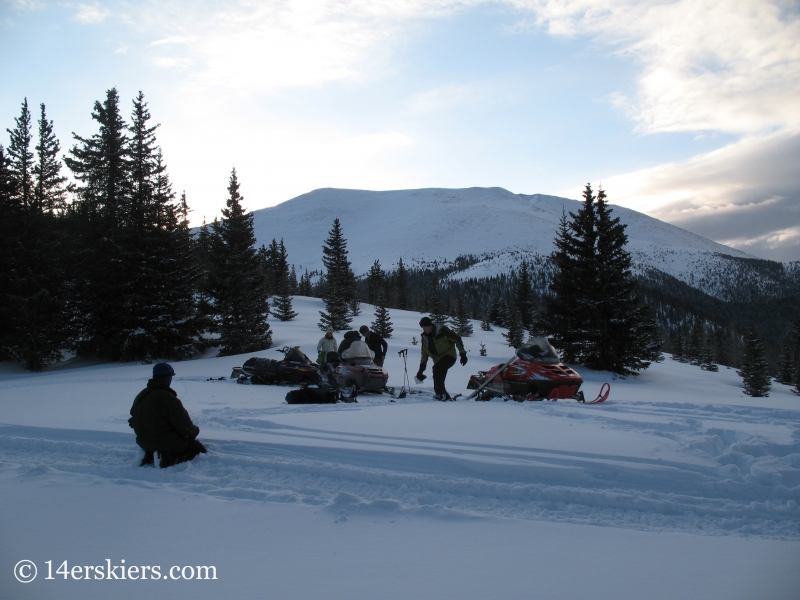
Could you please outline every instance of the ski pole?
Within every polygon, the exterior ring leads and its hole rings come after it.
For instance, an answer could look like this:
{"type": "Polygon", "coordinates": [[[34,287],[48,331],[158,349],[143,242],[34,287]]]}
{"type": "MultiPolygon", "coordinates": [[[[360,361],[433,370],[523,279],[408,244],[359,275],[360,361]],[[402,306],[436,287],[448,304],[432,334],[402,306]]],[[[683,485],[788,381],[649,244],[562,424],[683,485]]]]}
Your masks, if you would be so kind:
{"type": "Polygon", "coordinates": [[[471,395],[466,398],[467,401],[473,398],[485,387],[499,375],[504,372],[509,365],[517,358],[516,355],[511,358],[505,363],[489,378],[478,387],[471,395]]]}

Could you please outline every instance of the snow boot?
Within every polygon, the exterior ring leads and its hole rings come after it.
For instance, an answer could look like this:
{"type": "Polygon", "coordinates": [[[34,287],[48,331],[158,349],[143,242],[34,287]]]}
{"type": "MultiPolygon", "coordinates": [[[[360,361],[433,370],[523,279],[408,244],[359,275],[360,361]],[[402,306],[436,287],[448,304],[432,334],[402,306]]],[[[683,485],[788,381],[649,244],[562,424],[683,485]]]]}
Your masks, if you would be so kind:
{"type": "Polygon", "coordinates": [[[145,454],[140,464],[140,467],[149,466],[155,466],[154,461],[154,452],[149,451],[145,451],[145,454]]]}

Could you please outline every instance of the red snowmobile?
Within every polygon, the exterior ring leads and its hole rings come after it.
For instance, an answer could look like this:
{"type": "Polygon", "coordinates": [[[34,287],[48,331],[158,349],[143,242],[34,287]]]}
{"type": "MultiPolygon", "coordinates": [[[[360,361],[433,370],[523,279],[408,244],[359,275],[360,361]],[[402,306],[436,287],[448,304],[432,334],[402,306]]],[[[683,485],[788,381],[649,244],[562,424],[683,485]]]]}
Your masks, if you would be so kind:
{"type": "Polygon", "coordinates": [[[352,388],[354,392],[375,392],[379,393],[385,389],[388,378],[388,373],[373,362],[373,356],[366,343],[361,340],[356,340],[343,352],[341,357],[335,352],[329,352],[322,366],[323,373],[332,376],[338,386],[344,389],[352,388]]]}
{"type": "MultiPolygon", "coordinates": [[[[518,401],[533,400],[556,400],[562,398],[573,398],[581,402],[585,402],[583,394],[579,389],[583,382],[582,378],[575,370],[561,362],[555,350],[546,338],[530,338],[527,343],[516,350],[515,356],[505,363],[471,376],[467,387],[476,391],[466,399],[474,397],[481,402],[496,397],[501,397],[518,401]]],[[[604,402],[608,395],[609,384],[604,384],[599,397],[590,403],[604,402]]]]}
{"type": "Polygon", "coordinates": [[[318,365],[302,352],[298,346],[292,347],[286,346],[276,350],[284,354],[284,358],[279,360],[257,357],[250,358],[240,367],[234,367],[230,379],[236,379],[237,383],[268,384],[299,384],[304,385],[317,384],[321,382],[321,377],[318,365]]]}

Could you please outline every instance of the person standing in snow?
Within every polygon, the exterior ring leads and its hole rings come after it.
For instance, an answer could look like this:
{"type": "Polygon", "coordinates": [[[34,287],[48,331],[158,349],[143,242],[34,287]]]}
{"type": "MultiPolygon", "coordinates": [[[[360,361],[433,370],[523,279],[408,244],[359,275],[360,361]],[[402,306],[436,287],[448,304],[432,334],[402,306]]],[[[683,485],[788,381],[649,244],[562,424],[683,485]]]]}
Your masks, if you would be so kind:
{"type": "Polygon", "coordinates": [[[338,343],[333,334],[334,330],[329,328],[324,336],[319,341],[317,347],[318,356],[317,359],[317,363],[321,365],[325,362],[328,352],[337,352],[338,347],[338,343]]]}
{"type": "Polygon", "coordinates": [[[164,468],[191,460],[201,453],[207,453],[206,448],[196,438],[200,430],[193,422],[174,391],[170,386],[175,370],[167,363],[159,363],[153,366],[153,377],[149,380],[145,389],[136,396],[130,411],[131,417],[128,422],[136,434],[136,442],[146,453],[139,466],[154,465],[154,453],[158,451],[160,458],[160,467],[164,468]]]}
{"type": "Polygon", "coordinates": [[[425,379],[424,372],[429,356],[434,364],[432,368],[433,374],[435,398],[443,401],[452,399],[445,389],[445,380],[449,369],[455,364],[458,350],[461,365],[467,365],[467,356],[461,337],[455,332],[441,324],[434,324],[429,317],[423,317],[419,323],[423,330],[421,337],[421,360],[419,370],[415,377],[419,383],[425,379]]]}
{"type": "Polygon", "coordinates": [[[353,330],[345,333],[343,337],[343,341],[339,348],[338,352],[340,357],[343,357],[343,353],[347,350],[354,341],[360,341],[361,339],[359,332],[353,330]]]}
{"type": "Polygon", "coordinates": [[[359,330],[368,346],[374,353],[373,363],[382,368],[388,348],[387,342],[378,334],[369,330],[368,326],[362,325],[359,330]]]}

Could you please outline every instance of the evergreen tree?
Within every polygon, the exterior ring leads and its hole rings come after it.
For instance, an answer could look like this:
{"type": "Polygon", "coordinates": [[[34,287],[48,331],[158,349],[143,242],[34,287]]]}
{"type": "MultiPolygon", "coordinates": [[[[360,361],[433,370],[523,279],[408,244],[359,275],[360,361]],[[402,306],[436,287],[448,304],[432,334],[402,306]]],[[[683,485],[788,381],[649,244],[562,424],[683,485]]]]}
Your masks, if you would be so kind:
{"type": "Polygon", "coordinates": [[[484,343],[480,342],[479,345],[480,345],[479,354],[481,356],[487,356],[487,353],[486,348],[484,343]]]}
{"type": "Polygon", "coordinates": [[[555,270],[550,286],[551,295],[546,302],[547,319],[553,332],[552,341],[560,349],[563,361],[571,363],[583,360],[591,329],[590,319],[593,306],[592,298],[596,290],[594,255],[595,238],[594,225],[595,218],[593,194],[588,184],[584,193],[584,204],[577,214],[570,213],[571,221],[562,213],[555,242],[556,250],[551,257],[555,270]]]}
{"type": "Polygon", "coordinates": [[[393,328],[389,312],[386,306],[385,295],[380,291],[376,299],[375,318],[370,326],[371,331],[386,339],[390,338],[393,331],[393,328]]]}
{"type": "Polygon", "coordinates": [[[311,277],[307,269],[301,277],[298,285],[298,289],[297,294],[301,296],[309,296],[309,297],[313,295],[313,287],[311,281],[311,277]]]}
{"type": "Polygon", "coordinates": [[[732,349],[733,343],[730,329],[727,325],[714,328],[714,338],[715,362],[722,365],[731,366],[733,363],[732,358],[732,349]]]}
{"type": "Polygon", "coordinates": [[[608,370],[622,376],[634,375],[661,357],[658,330],[649,308],[641,303],[635,292],[635,283],[630,270],[631,258],[625,248],[627,236],[619,218],[612,216],[602,188],[596,198],[588,183],[583,194],[584,202],[577,214],[570,213],[571,221],[562,213],[552,261],[556,268],[551,285],[551,295],[547,303],[547,323],[566,362],[581,362],[591,368],[608,370]]]}
{"type": "Polygon", "coordinates": [[[528,265],[526,260],[523,260],[517,274],[514,289],[514,302],[524,327],[529,330],[533,328],[534,314],[534,307],[533,296],[528,265]]]}
{"type": "Polygon", "coordinates": [[[409,298],[408,277],[408,273],[401,257],[398,262],[397,270],[394,279],[395,303],[398,309],[405,310],[409,310],[411,306],[409,298]]]}
{"type": "Polygon", "coordinates": [[[30,130],[31,118],[25,101],[14,130],[10,130],[10,162],[1,157],[2,180],[3,236],[5,274],[2,312],[3,328],[0,354],[21,361],[28,370],[40,371],[47,365],[62,359],[61,351],[68,344],[70,332],[68,288],[63,267],[65,260],[63,217],[64,178],[60,177],[59,146],[42,104],[36,160],[30,150],[32,135],[30,130]]]}
{"type": "Polygon", "coordinates": [[[372,305],[377,305],[379,295],[383,294],[383,292],[385,285],[385,274],[380,264],[379,260],[375,260],[367,274],[368,300],[372,305]]]}
{"type": "Polygon", "coordinates": [[[493,329],[489,320],[488,316],[482,320],[480,325],[482,330],[485,331],[493,331],[493,329]]]}
{"type": "Polygon", "coordinates": [[[523,344],[525,331],[516,307],[514,307],[509,310],[507,318],[508,324],[508,332],[501,335],[507,340],[509,346],[516,348],[518,348],[523,344]]]}
{"type": "Polygon", "coordinates": [[[454,331],[462,337],[468,337],[472,335],[473,331],[473,327],[470,321],[463,295],[459,295],[456,306],[456,314],[453,323],[454,331]]]}
{"type": "Polygon", "coordinates": [[[290,272],[288,266],[288,255],[282,238],[276,251],[275,260],[275,272],[277,275],[274,283],[273,314],[281,321],[291,321],[299,314],[293,310],[290,288],[290,272]]]}
{"type": "Polygon", "coordinates": [[[753,325],[751,325],[746,333],[744,341],[744,363],[742,368],[736,372],[742,377],[744,393],[753,397],[764,397],[769,396],[771,382],[763,345],[753,325]]]}
{"type": "Polygon", "coordinates": [[[687,354],[686,340],[685,339],[681,328],[677,327],[674,332],[672,340],[672,358],[677,361],[684,363],[688,361],[687,354]]]}
{"type": "Polygon", "coordinates": [[[352,311],[355,294],[354,287],[355,280],[348,257],[347,242],[343,235],[340,220],[336,218],[323,247],[323,263],[326,269],[325,288],[324,296],[326,312],[320,311],[321,320],[318,327],[323,330],[330,328],[337,332],[348,329],[353,317],[352,311]]]}
{"type": "Polygon", "coordinates": [[[220,333],[220,356],[260,351],[270,347],[273,342],[268,322],[269,308],[263,271],[255,247],[252,213],[246,213],[241,204],[242,198],[239,192],[240,185],[234,168],[229,179],[229,196],[222,212],[224,219],[220,221],[215,220],[212,226],[209,283],[210,294],[213,304],[213,330],[220,333]]]}
{"type": "Polygon", "coordinates": [[[439,279],[435,278],[431,286],[430,293],[430,297],[428,305],[429,309],[429,316],[434,323],[445,325],[449,324],[448,311],[443,296],[439,279]]]}
{"type": "Polygon", "coordinates": [[[704,337],[704,341],[701,352],[700,357],[699,365],[702,370],[713,372],[718,372],[718,367],[714,360],[714,347],[713,340],[710,335],[704,337]]]}
{"type": "Polygon", "coordinates": [[[120,360],[123,355],[128,333],[133,330],[130,307],[126,305],[137,279],[132,271],[138,266],[131,258],[131,245],[127,226],[131,221],[131,187],[129,141],[119,107],[119,98],[115,88],[108,90],[104,103],[95,102],[92,118],[99,124],[99,131],[87,139],[73,134],[76,143],[64,160],[78,183],[73,187],[76,197],[70,214],[77,251],[72,265],[77,297],[77,312],[80,335],[76,348],[78,354],[98,357],[110,360],[120,360]]]}
{"type": "Polygon", "coordinates": [[[782,351],[779,366],[777,381],[785,385],[793,385],[795,382],[796,374],[794,362],[794,355],[791,343],[787,335],[782,346],[782,351]]]}
{"type": "Polygon", "coordinates": [[[701,364],[703,351],[705,343],[704,328],[702,322],[696,320],[691,328],[688,342],[687,355],[690,364],[697,366],[701,364]]]}
{"type": "Polygon", "coordinates": [[[505,315],[506,313],[505,307],[499,295],[495,294],[492,298],[487,314],[486,320],[491,324],[500,327],[505,327],[506,319],[505,315]]]}

